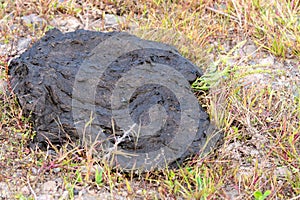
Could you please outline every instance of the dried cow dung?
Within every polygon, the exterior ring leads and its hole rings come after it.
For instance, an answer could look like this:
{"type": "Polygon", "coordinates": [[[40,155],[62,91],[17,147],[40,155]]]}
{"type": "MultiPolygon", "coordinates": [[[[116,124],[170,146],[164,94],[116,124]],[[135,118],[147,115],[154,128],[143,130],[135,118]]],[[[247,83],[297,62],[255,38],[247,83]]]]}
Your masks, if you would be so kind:
{"type": "MultiPolygon", "coordinates": [[[[41,144],[49,141],[54,144],[62,144],[68,139],[75,141],[87,142],[97,152],[96,156],[109,159],[115,165],[124,169],[138,169],[143,171],[164,167],[168,164],[180,162],[189,156],[197,154],[206,144],[213,131],[208,116],[202,109],[190,88],[190,84],[198,77],[202,76],[202,72],[189,61],[180,55],[174,47],[156,42],[144,40],[130,34],[119,32],[106,33],[81,30],[64,34],[55,28],[47,32],[45,36],[19,57],[10,62],[9,70],[11,85],[23,110],[24,116],[30,116],[37,134],[34,140],[37,144],[41,144]]],[[[210,140],[205,151],[214,146],[219,136],[210,140]]]]}

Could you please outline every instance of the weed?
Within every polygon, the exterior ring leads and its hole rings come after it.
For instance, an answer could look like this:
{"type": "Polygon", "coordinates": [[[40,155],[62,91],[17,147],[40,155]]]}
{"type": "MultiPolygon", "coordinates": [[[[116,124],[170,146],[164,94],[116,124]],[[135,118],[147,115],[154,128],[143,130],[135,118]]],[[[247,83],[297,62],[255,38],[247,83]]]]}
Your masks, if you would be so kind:
{"type": "Polygon", "coordinates": [[[255,191],[253,194],[253,195],[255,198],[255,200],[263,200],[267,198],[271,193],[271,192],[272,191],[268,190],[263,193],[260,191],[255,191]]]}
{"type": "Polygon", "coordinates": [[[101,186],[103,183],[103,170],[98,170],[100,169],[96,168],[95,177],[95,181],[97,185],[101,186]]]}

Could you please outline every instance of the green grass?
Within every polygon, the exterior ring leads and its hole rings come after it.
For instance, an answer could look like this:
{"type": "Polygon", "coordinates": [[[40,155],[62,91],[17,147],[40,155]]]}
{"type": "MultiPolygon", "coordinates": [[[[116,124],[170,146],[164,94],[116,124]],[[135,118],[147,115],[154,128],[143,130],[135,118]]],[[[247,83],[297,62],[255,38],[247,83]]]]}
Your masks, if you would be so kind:
{"type": "MultiPolygon", "coordinates": [[[[72,0],[59,3],[55,0],[43,1],[30,0],[25,3],[17,1],[5,2],[0,3],[0,43],[6,44],[28,35],[36,42],[49,28],[49,22],[57,16],[69,15],[77,17],[86,23],[88,16],[103,18],[105,13],[120,14],[126,16],[126,21],[120,26],[120,30],[127,30],[133,24],[139,28],[129,31],[143,38],[160,41],[176,46],[181,53],[204,70],[207,73],[193,84],[194,90],[208,90],[208,92],[195,92],[212,119],[224,132],[224,142],[217,150],[202,158],[194,158],[179,169],[173,170],[165,170],[143,174],[126,174],[117,169],[111,169],[107,163],[95,161],[88,147],[80,148],[76,145],[72,149],[65,147],[55,150],[57,155],[47,155],[44,151],[27,149],[27,143],[34,135],[29,119],[22,116],[22,112],[15,99],[4,94],[0,95],[0,133],[2,151],[0,161],[5,165],[0,174],[0,180],[17,185],[28,185],[28,180],[33,189],[48,176],[63,177],[65,189],[69,191],[69,198],[72,199],[74,188],[90,187],[98,190],[108,191],[112,195],[122,195],[123,189],[130,200],[137,197],[136,191],[141,190],[141,196],[150,199],[176,198],[180,196],[186,199],[229,199],[227,189],[238,192],[239,199],[295,199],[300,197],[300,154],[299,138],[300,100],[292,87],[275,87],[270,83],[285,75],[285,69],[278,67],[274,69],[264,65],[248,63],[253,59],[251,55],[242,55],[238,53],[246,41],[253,41],[264,55],[271,54],[278,60],[295,59],[299,64],[300,40],[300,8],[299,1],[291,0],[269,0],[265,1],[255,0],[217,1],[211,0],[203,1],[193,0],[187,1],[151,0],[121,1],[85,2],[81,5],[72,0]],[[37,14],[45,19],[46,23],[39,27],[21,23],[20,18],[31,13],[37,14]],[[269,78],[262,84],[252,83],[253,77],[267,74],[269,78]],[[41,170],[38,179],[30,179],[34,174],[27,170],[32,167],[41,170]],[[24,176],[15,179],[14,172],[19,169],[24,176]],[[279,168],[287,169],[284,174],[277,173],[279,168]],[[54,168],[60,168],[59,173],[55,172],[54,168]],[[249,79],[249,85],[243,84],[249,79]]],[[[11,56],[7,54],[1,57],[1,79],[7,79],[7,62],[11,56]]],[[[34,198],[34,194],[24,195],[15,190],[15,197],[21,199],[34,198]]],[[[289,84],[296,84],[299,95],[299,79],[289,84]]],[[[8,54],[15,54],[10,49],[8,54]]],[[[97,27],[97,31],[105,28],[97,27]]]]}

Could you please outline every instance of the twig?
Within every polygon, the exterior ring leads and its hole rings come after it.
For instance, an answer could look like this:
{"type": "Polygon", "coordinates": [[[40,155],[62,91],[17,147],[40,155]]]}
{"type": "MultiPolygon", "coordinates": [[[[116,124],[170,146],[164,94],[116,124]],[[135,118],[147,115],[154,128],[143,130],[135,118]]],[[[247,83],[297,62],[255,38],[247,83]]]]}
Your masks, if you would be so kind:
{"type": "Polygon", "coordinates": [[[34,199],[37,199],[37,195],[36,194],[32,188],[29,181],[28,176],[27,178],[27,183],[30,190],[30,191],[34,197],[34,199]]]}
{"type": "Polygon", "coordinates": [[[300,198],[300,195],[297,196],[290,199],[288,200],[296,200],[300,198]]]}
{"type": "MultiPolygon", "coordinates": [[[[238,18],[228,14],[219,10],[217,10],[213,8],[206,6],[206,10],[207,9],[211,11],[225,16],[228,17],[237,23],[241,26],[241,20],[238,19],[238,18]]],[[[243,22],[246,24],[252,26],[265,32],[267,31],[263,28],[258,26],[253,25],[253,24],[246,21],[243,22]]]]}
{"type": "Polygon", "coordinates": [[[104,160],[108,160],[110,158],[111,154],[117,150],[117,146],[128,136],[129,138],[129,134],[133,131],[133,129],[136,125],[136,123],[132,125],[129,129],[130,130],[125,131],[123,135],[120,137],[118,137],[117,136],[116,141],[113,146],[114,147],[111,147],[107,149],[108,153],[103,157],[104,160]]]}
{"type": "Polygon", "coordinates": [[[206,6],[206,10],[207,9],[214,12],[225,16],[230,18],[236,22],[239,23],[239,22],[238,18],[237,18],[226,13],[215,9],[210,7],[206,6]]]}

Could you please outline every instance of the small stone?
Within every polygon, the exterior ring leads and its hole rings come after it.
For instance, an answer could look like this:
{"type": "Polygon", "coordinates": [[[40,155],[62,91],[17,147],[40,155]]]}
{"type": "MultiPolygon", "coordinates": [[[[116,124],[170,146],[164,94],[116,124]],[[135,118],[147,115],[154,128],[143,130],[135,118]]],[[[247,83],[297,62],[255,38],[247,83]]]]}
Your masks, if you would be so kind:
{"type": "Polygon", "coordinates": [[[287,167],[283,166],[284,167],[279,167],[274,171],[276,172],[274,172],[277,177],[283,177],[284,178],[290,175],[291,175],[291,173],[287,167]]]}
{"type": "Polygon", "coordinates": [[[254,134],[252,138],[252,144],[255,145],[256,149],[261,150],[265,145],[268,141],[268,139],[264,136],[260,134],[254,134]]]}
{"type": "Polygon", "coordinates": [[[264,66],[270,66],[274,65],[275,60],[274,57],[270,56],[267,57],[263,59],[261,59],[259,63],[264,66]]]}
{"type": "Polygon", "coordinates": [[[71,16],[66,16],[68,17],[60,17],[56,18],[50,22],[50,26],[51,25],[58,28],[59,29],[63,32],[69,32],[84,28],[83,24],[75,17],[71,16]]]}
{"type": "Polygon", "coordinates": [[[59,177],[54,180],[57,184],[58,187],[62,185],[63,183],[63,178],[59,177]]]}
{"type": "Polygon", "coordinates": [[[252,55],[253,58],[256,54],[255,51],[256,53],[257,47],[253,44],[248,44],[250,45],[245,45],[243,49],[245,56],[246,56],[252,55]]]}
{"type": "Polygon", "coordinates": [[[234,66],[235,65],[237,61],[235,59],[231,58],[230,58],[227,60],[226,61],[227,66],[234,66]]]}
{"type": "Polygon", "coordinates": [[[297,98],[299,98],[300,94],[300,88],[299,87],[294,85],[292,91],[293,91],[293,95],[297,98]]]}
{"type": "Polygon", "coordinates": [[[226,194],[229,200],[230,199],[237,199],[239,195],[239,194],[238,190],[234,187],[230,185],[226,185],[224,189],[224,191],[226,194]]]}
{"type": "Polygon", "coordinates": [[[251,149],[250,151],[250,155],[254,157],[255,156],[259,155],[259,151],[255,150],[256,149],[251,149]]]}
{"type": "Polygon", "coordinates": [[[20,52],[26,50],[29,46],[32,40],[31,38],[21,38],[18,42],[17,47],[17,51],[20,52]]]}
{"type": "Polygon", "coordinates": [[[140,189],[136,191],[137,196],[138,195],[142,195],[143,193],[143,191],[144,190],[140,189]]]}
{"type": "Polygon", "coordinates": [[[0,56],[3,56],[7,54],[8,52],[8,46],[9,45],[0,43],[0,56]]]}
{"type": "Polygon", "coordinates": [[[21,17],[22,20],[27,24],[32,24],[36,26],[41,26],[47,22],[42,18],[35,14],[31,14],[26,16],[21,17]]]}
{"type": "Polygon", "coordinates": [[[121,197],[117,195],[115,195],[115,196],[110,193],[106,192],[99,194],[98,197],[99,200],[102,199],[106,199],[110,200],[111,199],[115,199],[113,197],[120,199],[127,199],[125,197],[121,197]]]}
{"type": "MultiPolygon", "coordinates": [[[[75,200],[100,200],[100,198],[98,198],[98,196],[90,194],[85,194],[80,197],[75,198],[75,200]]],[[[102,199],[106,199],[108,198],[104,198],[102,199]]]]}
{"type": "Polygon", "coordinates": [[[44,193],[55,192],[57,191],[57,185],[55,181],[47,181],[49,182],[45,182],[42,187],[42,190],[44,193]]]}
{"type": "Polygon", "coordinates": [[[47,154],[52,156],[56,156],[58,154],[53,150],[49,149],[47,152],[47,154]]]}
{"type": "Polygon", "coordinates": [[[52,195],[44,194],[43,195],[39,195],[37,198],[37,200],[54,200],[54,199],[52,195]]]}
{"type": "Polygon", "coordinates": [[[25,186],[21,188],[21,193],[26,196],[29,195],[30,195],[30,191],[28,187],[26,186],[25,186]]]}
{"type": "Polygon", "coordinates": [[[0,198],[1,198],[5,199],[10,197],[10,192],[8,184],[4,182],[0,182],[0,198]]]}
{"type": "Polygon", "coordinates": [[[31,170],[33,175],[34,175],[38,174],[38,170],[34,167],[32,167],[31,170]]]}
{"type": "Polygon", "coordinates": [[[67,200],[69,196],[69,192],[68,191],[64,191],[60,198],[62,200],[67,200]]]}
{"type": "Polygon", "coordinates": [[[111,14],[105,14],[105,26],[108,27],[116,27],[121,23],[125,21],[124,17],[118,16],[111,14]]]}
{"type": "Polygon", "coordinates": [[[59,168],[54,168],[53,171],[54,173],[58,173],[62,170],[59,168]]]}
{"type": "Polygon", "coordinates": [[[0,80],[0,94],[5,94],[7,90],[7,82],[5,80],[1,79],[0,80]]]}
{"type": "Polygon", "coordinates": [[[78,195],[80,191],[76,188],[74,188],[73,191],[74,195],[78,195]]]}
{"type": "Polygon", "coordinates": [[[126,191],[122,191],[121,194],[121,196],[126,197],[128,196],[128,192],[126,191]]]}

